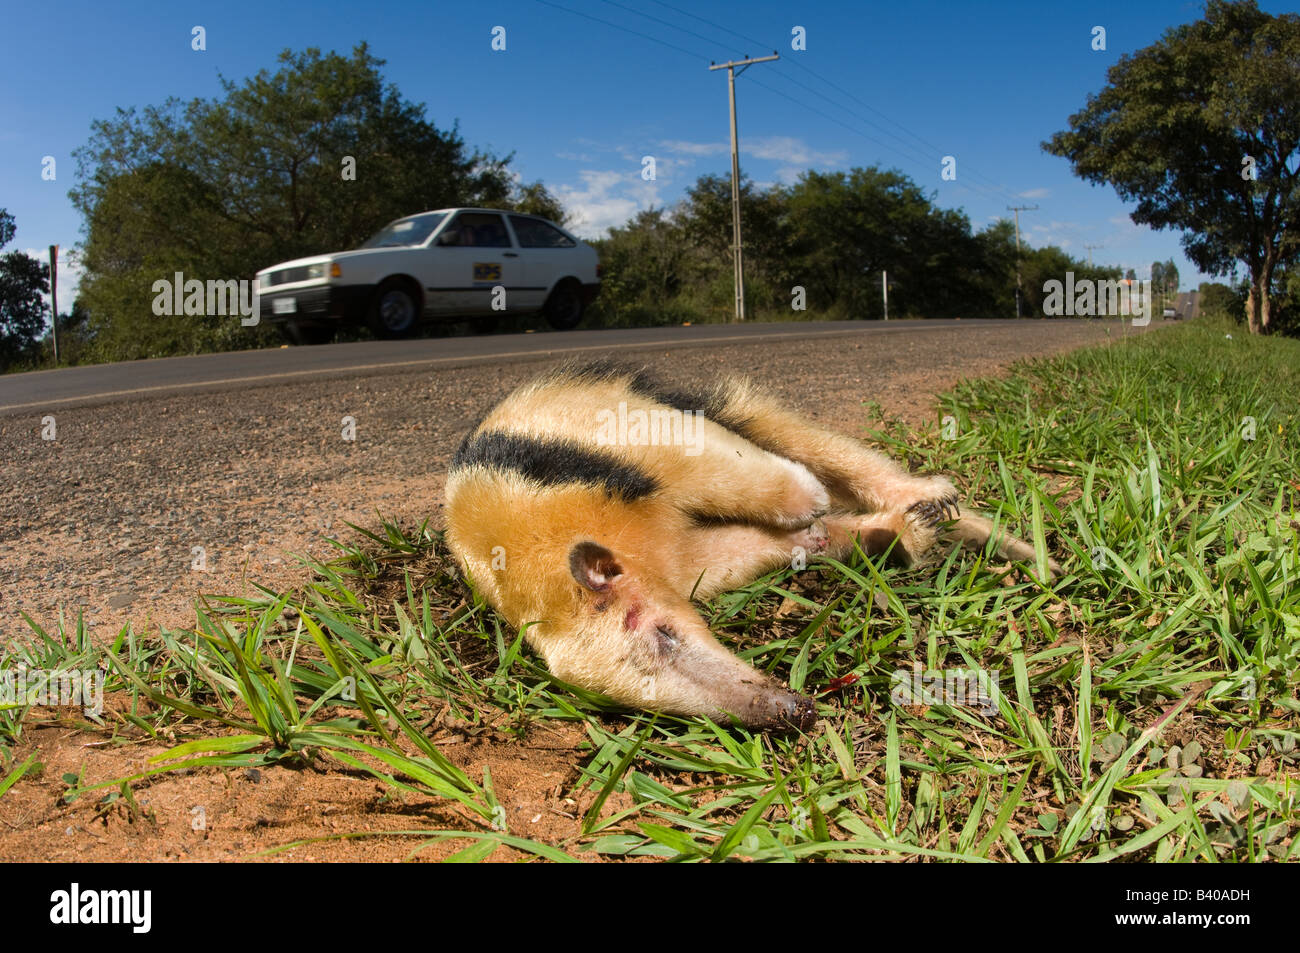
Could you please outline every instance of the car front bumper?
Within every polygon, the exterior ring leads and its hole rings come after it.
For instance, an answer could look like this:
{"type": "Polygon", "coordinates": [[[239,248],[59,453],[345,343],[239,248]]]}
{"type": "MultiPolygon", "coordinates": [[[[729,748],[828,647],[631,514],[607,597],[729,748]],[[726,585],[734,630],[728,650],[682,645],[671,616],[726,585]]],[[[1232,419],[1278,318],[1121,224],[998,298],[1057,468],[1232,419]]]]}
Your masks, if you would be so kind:
{"type": "Polygon", "coordinates": [[[264,291],[259,294],[260,319],[275,323],[291,321],[314,324],[362,321],[365,316],[375,288],[371,285],[322,285],[303,288],[264,291]],[[276,312],[276,302],[293,300],[293,310],[276,312]]]}

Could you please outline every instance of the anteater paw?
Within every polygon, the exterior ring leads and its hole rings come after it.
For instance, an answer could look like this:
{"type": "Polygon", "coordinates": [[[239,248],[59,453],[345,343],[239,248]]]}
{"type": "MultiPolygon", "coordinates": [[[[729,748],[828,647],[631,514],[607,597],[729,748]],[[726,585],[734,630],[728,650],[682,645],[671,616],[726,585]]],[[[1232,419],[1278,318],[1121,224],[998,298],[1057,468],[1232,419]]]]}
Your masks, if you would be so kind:
{"type": "Polygon", "coordinates": [[[920,500],[908,507],[905,512],[908,518],[916,521],[927,527],[934,527],[943,522],[956,519],[960,516],[958,495],[954,492],[936,499],[920,500]]]}

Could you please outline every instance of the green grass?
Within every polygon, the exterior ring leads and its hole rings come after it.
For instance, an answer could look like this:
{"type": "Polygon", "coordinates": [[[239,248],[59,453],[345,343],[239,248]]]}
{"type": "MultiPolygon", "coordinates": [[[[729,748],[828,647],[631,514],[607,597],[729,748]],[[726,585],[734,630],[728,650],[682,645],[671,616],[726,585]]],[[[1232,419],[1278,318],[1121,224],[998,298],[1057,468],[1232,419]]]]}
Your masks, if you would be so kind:
{"type": "MultiPolygon", "coordinates": [[[[1269,861],[1295,859],[1300,779],[1296,685],[1300,653],[1299,449],[1300,341],[1249,338],[1229,324],[1205,320],[1056,359],[1020,364],[1006,380],[962,384],[940,402],[955,424],[911,432],[877,417],[874,439],[920,468],[954,473],[968,502],[999,516],[1067,566],[1058,581],[961,552],[927,570],[901,571],[864,557],[777,573],[714,600],[702,609],[716,632],[743,657],[821,699],[819,725],[805,737],[764,736],[733,727],[625,711],[552,679],[508,628],[460,582],[437,531],[386,524],[316,572],[305,590],[253,600],[214,600],[199,608],[197,628],[140,640],[126,629],[107,653],[94,651],[78,627],[51,635],[32,622],[36,641],[0,660],[6,666],[87,668],[108,656],[108,691],[130,693],[127,711],[104,719],[113,737],[178,741],[149,773],[317,760],[376,777],[393,790],[444,798],[466,819],[463,832],[339,833],[423,839],[413,850],[460,837],[457,860],[485,859],[501,847],[552,860],[581,854],[675,860],[904,859],[1029,862],[1136,860],[1269,861]],[[591,801],[576,833],[563,843],[541,844],[508,831],[489,775],[470,777],[442,756],[428,734],[444,718],[522,736],[558,720],[579,726],[588,738],[574,792],[591,801]],[[945,696],[920,705],[892,699],[897,672],[996,672],[973,706],[945,696]]],[[[21,744],[26,708],[0,709],[0,797],[28,771],[8,751],[21,744]]],[[[68,800],[100,788],[124,798],[141,775],[90,786],[69,775],[68,800]]]]}

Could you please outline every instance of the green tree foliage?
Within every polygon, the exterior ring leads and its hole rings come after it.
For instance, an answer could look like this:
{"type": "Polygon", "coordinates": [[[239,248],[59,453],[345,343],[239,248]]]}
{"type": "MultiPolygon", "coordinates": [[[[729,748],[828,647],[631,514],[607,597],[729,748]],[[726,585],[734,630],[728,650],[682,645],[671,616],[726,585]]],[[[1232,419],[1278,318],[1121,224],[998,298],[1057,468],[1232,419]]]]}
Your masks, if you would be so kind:
{"type": "Polygon", "coordinates": [[[1168,30],[1160,42],[1122,58],[1109,71],[1107,85],[1070,119],[1070,129],[1055,134],[1043,148],[1070,161],[1077,175],[1094,183],[1110,183],[1123,199],[1138,203],[1132,217],[1136,223],[1180,230],[1186,255],[1206,274],[1227,275],[1238,261],[1245,264],[1251,278],[1246,320],[1252,333],[1270,331],[1275,280],[1300,254],[1300,95],[1300,15],[1267,15],[1251,0],[1209,0],[1204,19],[1168,30]]]}
{"type": "Polygon", "coordinates": [[[1164,283],[1163,287],[1165,292],[1170,295],[1174,295],[1178,293],[1180,285],[1180,275],[1175,262],[1171,259],[1164,263],[1162,276],[1164,283]]]}
{"type": "MultiPolygon", "coordinates": [[[[758,189],[744,179],[741,188],[747,315],[757,318],[839,317],[869,319],[882,318],[881,270],[888,271],[890,316],[953,317],[1008,316],[1014,314],[1016,259],[1014,226],[1002,220],[973,235],[964,213],[936,208],[922,189],[901,173],[870,167],[841,172],[805,172],[794,185],[758,189]],[[793,311],[794,289],[802,288],[807,311],[793,311]]],[[[605,270],[597,320],[608,325],[729,319],[734,310],[731,189],[728,176],[704,175],[688,191],[687,198],[675,208],[644,211],[598,244],[605,270]]],[[[1115,277],[1115,270],[1091,269],[1058,249],[1026,249],[1022,251],[1028,314],[1041,313],[1042,283],[1050,278],[1115,277]]]]}
{"type": "Polygon", "coordinates": [[[1076,259],[1057,246],[1046,246],[1039,249],[1023,249],[1021,271],[1024,284],[1024,313],[1031,317],[1044,315],[1045,293],[1043,289],[1046,282],[1053,280],[1065,283],[1067,273],[1073,274],[1076,285],[1082,280],[1099,281],[1121,279],[1120,268],[1089,267],[1086,262],[1076,259]]]}
{"type": "MultiPolygon", "coordinates": [[[[740,195],[744,247],[747,298],[752,291],[757,307],[776,307],[784,289],[784,305],[789,304],[787,259],[791,249],[787,198],[780,186],[758,191],[746,176],[742,175],[740,195]]],[[[734,312],[734,290],[732,260],[733,228],[730,176],[704,175],[689,189],[682,217],[687,241],[696,248],[701,256],[697,263],[700,270],[711,277],[713,286],[722,288],[722,294],[713,296],[725,315],[734,312]]]]}
{"type": "Polygon", "coordinates": [[[520,212],[541,216],[562,225],[566,223],[569,217],[561,202],[540,182],[516,185],[514,193],[507,203],[509,207],[520,212]]]}
{"type": "Polygon", "coordinates": [[[676,323],[699,316],[691,307],[680,304],[679,299],[699,270],[692,259],[697,253],[688,243],[683,224],[663,209],[649,209],[641,211],[624,226],[611,229],[608,238],[597,242],[604,271],[599,303],[603,325],[614,326],[676,323]]]}
{"type": "Polygon", "coordinates": [[[1151,268],[1151,276],[1153,294],[1157,295],[1162,307],[1171,306],[1171,299],[1178,294],[1180,278],[1177,267],[1171,259],[1165,262],[1153,262],[1151,268]]]}
{"type": "MultiPolygon", "coordinates": [[[[12,251],[0,257],[0,369],[5,369],[18,362],[34,347],[44,329],[48,307],[42,297],[50,292],[49,266],[19,251],[12,251]]],[[[16,230],[14,218],[6,210],[0,209],[0,249],[12,240],[16,230]]]]}
{"type": "Polygon", "coordinates": [[[1241,322],[1244,318],[1245,296],[1226,284],[1218,282],[1201,282],[1198,291],[1198,313],[1203,316],[1225,316],[1241,322]]]}
{"type": "Polygon", "coordinates": [[[407,102],[380,74],[382,63],[361,44],[348,57],[315,49],[281,53],[276,72],[263,71],[239,84],[222,78],[223,98],[122,110],[112,119],[94,122],[91,140],[76,153],[82,183],[71,195],[85,219],[83,294],[99,358],[121,359],[255,345],[266,338],[267,328],[248,329],[232,317],[156,317],[152,312],[152,283],[182,271],[187,279],[250,279],[259,268],[290,258],[354,247],[390,219],[432,208],[462,205],[517,206],[550,215],[562,211],[545,187],[515,182],[506,159],[469,149],[455,130],[440,130],[426,119],[423,105],[407,102]]]}

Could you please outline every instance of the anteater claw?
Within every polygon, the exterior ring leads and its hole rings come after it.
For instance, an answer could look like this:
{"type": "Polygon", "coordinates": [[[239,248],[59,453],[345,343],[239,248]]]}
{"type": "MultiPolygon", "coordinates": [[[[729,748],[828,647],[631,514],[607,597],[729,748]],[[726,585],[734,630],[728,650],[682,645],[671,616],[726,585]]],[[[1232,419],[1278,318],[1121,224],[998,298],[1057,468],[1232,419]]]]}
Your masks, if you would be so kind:
{"type": "Polygon", "coordinates": [[[926,526],[935,526],[944,521],[956,519],[959,515],[958,500],[954,494],[935,500],[922,500],[911,505],[906,512],[913,515],[926,526]]]}

